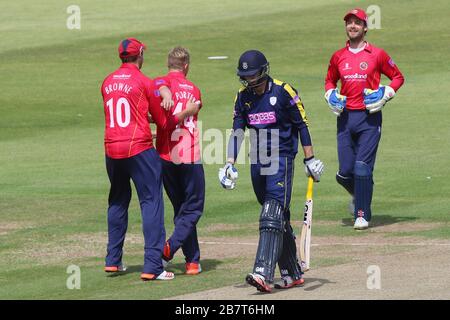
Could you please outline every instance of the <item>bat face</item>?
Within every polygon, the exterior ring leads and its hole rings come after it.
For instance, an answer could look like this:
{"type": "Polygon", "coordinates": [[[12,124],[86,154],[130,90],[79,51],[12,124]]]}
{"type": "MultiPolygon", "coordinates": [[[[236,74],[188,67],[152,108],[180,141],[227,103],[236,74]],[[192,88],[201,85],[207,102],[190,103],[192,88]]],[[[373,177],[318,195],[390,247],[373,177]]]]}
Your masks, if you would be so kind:
{"type": "Polygon", "coordinates": [[[303,272],[309,271],[310,266],[310,257],[311,235],[312,218],[313,200],[309,198],[305,203],[304,216],[301,233],[300,242],[300,264],[303,272]]]}

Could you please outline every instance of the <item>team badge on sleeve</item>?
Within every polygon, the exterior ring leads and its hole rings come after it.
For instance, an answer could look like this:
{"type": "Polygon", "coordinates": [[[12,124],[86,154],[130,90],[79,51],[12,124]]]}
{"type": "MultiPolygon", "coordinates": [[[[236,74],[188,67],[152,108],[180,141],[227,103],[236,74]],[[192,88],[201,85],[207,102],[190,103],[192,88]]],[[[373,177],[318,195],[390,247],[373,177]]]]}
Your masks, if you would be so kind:
{"type": "Polygon", "coordinates": [[[395,63],[391,57],[388,62],[388,64],[392,67],[396,66],[395,65],[395,63]]]}
{"type": "Polygon", "coordinates": [[[290,104],[294,106],[295,105],[299,102],[300,102],[300,99],[298,95],[297,95],[292,99],[290,100],[290,104]]]}

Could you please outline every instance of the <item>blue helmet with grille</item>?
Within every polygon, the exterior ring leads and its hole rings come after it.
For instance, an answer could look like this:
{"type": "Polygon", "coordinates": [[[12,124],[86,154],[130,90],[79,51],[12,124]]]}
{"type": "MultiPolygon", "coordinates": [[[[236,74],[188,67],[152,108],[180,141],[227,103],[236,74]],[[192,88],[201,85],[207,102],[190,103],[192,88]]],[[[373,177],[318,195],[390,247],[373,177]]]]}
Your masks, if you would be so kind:
{"type": "Polygon", "coordinates": [[[263,53],[257,50],[248,50],[241,55],[238,63],[237,74],[241,82],[245,87],[252,88],[259,86],[263,82],[268,79],[269,69],[269,63],[263,53]],[[253,78],[250,80],[247,78],[253,78]]]}

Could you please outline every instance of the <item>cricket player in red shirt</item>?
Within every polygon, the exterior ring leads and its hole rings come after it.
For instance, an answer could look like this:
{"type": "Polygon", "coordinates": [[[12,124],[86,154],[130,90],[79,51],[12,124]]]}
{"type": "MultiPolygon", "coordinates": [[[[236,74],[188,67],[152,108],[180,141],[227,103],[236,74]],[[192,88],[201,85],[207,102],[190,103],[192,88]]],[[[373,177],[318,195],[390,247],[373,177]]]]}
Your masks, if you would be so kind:
{"type": "Polygon", "coordinates": [[[381,111],[387,102],[392,99],[404,81],[402,73],[389,55],[383,50],[365,41],[365,35],[368,29],[367,22],[367,14],[361,9],[357,8],[348,12],[344,18],[348,40],[345,47],[337,51],[332,55],[325,81],[325,98],[332,112],[337,115],[337,144],[339,164],[339,170],[336,176],[337,182],[343,186],[352,196],[350,207],[355,220],[354,229],[367,229],[371,218],[371,205],[373,190],[373,173],[377,149],[381,136],[382,115],[381,111]],[[387,76],[391,81],[389,85],[380,85],[381,74],[387,76]],[[340,79],[341,89],[337,89],[337,83],[340,79]]]}
{"type": "Polygon", "coordinates": [[[141,280],[169,280],[174,278],[173,273],[164,271],[161,259],[165,240],[164,213],[162,191],[161,162],[158,155],[153,146],[148,117],[149,113],[157,124],[161,127],[167,129],[173,128],[179,123],[198,112],[199,107],[190,101],[186,109],[177,114],[167,117],[160,106],[169,102],[172,97],[168,88],[157,88],[152,80],[143,75],[140,70],[143,64],[145,45],[136,39],[129,38],[122,41],[119,46],[119,55],[123,64],[115,71],[106,77],[102,84],[101,91],[103,99],[105,118],[105,139],[104,137],[106,167],[111,185],[108,202],[108,243],[104,271],[109,272],[119,272],[125,270],[122,261],[123,247],[128,221],[128,209],[131,198],[131,190],[130,179],[132,179],[137,191],[141,209],[145,245],[144,264],[141,280]],[[160,95],[165,95],[163,104],[160,95]]]}
{"type": "MultiPolygon", "coordinates": [[[[181,248],[185,257],[186,274],[195,275],[201,273],[200,252],[196,226],[203,212],[205,195],[205,180],[203,167],[200,156],[199,131],[197,124],[197,114],[187,118],[174,129],[166,129],[158,125],[157,132],[156,146],[162,161],[164,187],[174,209],[174,231],[165,244],[163,255],[164,262],[170,261],[176,252],[181,248]]],[[[189,70],[190,58],[189,50],[182,47],[175,47],[168,53],[168,75],[155,79],[156,86],[167,86],[171,91],[174,103],[171,109],[167,111],[167,116],[178,113],[186,108],[186,103],[193,98],[197,104],[201,106],[201,94],[199,89],[190,81],[186,79],[189,70]]]]}

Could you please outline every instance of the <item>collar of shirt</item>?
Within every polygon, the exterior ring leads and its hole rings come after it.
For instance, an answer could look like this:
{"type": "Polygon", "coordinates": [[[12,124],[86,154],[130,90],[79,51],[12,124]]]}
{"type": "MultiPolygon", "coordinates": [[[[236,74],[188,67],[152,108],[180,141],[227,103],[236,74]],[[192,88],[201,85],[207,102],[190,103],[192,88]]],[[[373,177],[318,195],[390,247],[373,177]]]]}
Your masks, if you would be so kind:
{"type": "Polygon", "coordinates": [[[131,69],[135,70],[136,71],[140,71],[140,70],[135,64],[131,63],[123,63],[120,68],[131,69]]]}
{"type": "Polygon", "coordinates": [[[178,70],[172,70],[168,72],[168,75],[175,78],[181,78],[185,79],[185,76],[183,72],[178,70]]]}
{"type": "MultiPolygon", "coordinates": [[[[261,96],[270,92],[271,92],[273,85],[273,80],[269,75],[268,77],[264,93],[261,96]]],[[[255,96],[260,96],[252,89],[248,88],[247,91],[251,93],[251,94],[255,96]]]]}
{"type": "MultiPolygon", "coordinates": [[[[370,54],[372,51],[372,47],[366,40],[365,44],[364,51],[368,51],[370,54]]],[[[348,39],[346,43],[346,47],[348,50],[350,46],[350,42],[348,39]]]]}

